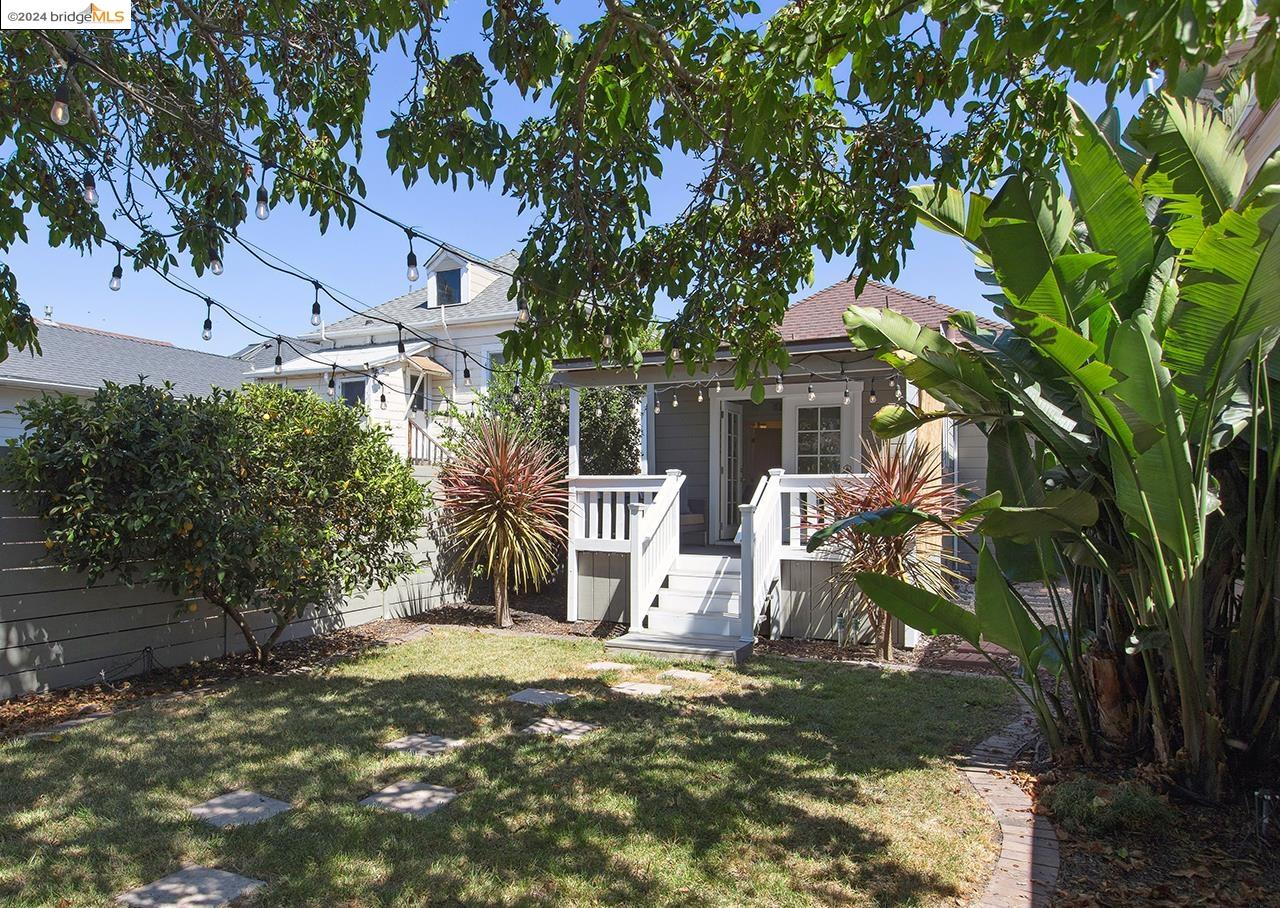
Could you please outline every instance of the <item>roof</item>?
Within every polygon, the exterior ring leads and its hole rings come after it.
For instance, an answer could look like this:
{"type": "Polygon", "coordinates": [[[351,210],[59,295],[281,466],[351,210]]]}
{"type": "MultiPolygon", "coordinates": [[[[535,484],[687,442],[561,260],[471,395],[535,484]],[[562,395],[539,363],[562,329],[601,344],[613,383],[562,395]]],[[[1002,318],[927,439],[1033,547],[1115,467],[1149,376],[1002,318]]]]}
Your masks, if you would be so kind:
{"type": "MultiPolygon", "coordinates": [[[[266,363],[251,374],[256,378],[270,378],[277,374],[290,375],[301,375],[327,372],[335,366],[337,372],[363,372],[401,359],[397,342],[380,344],[333,348],[302,356],[285,346],[281,351],[282,363],[280,373],[276,373],[274,367],[274,347],[266,363]]],[[[430,344],[419,342],[415,344],[406,344],[406,353],[411,357],[430,349],[430,344]]]]}
{"type": "Polygon", "coordinates": [[[326,331],[337,332],[368,327],[372,328],[385,327],[385,322],[400,323],[414,327],[434,327],[463,318],[470,319],[493,317],[514,316],[517,310],[516,302],[508,297],[512,281],[510,273],[518,265],[518,256],[515,251],[509,251],[491,261],[492,269],[483,263],[477,266],[492,271],[497,278],[467,302],[450,306],[428,308],[428,288],[425,280],[422,287],[357,315],[353,315],[326,326],[326,331]]]}
{"type": "MultiPolygon", "coordinates": [[[[276,343],[274,339],[253,342],[235,353],[231,354],[232,358],[244,361],[246,369],[259,369],[273,365],[276,350],[276,343]]],[[[311,352],[323,349],[321,344],[297,339],[292,337],[288,339],[291,346],[305,352],[311,352]]],[[[283,347],[282,354],[297,355],[290,347],[283,347]]]]}
{"type": "MultiPolygon", "coordinates": [[[[856,293],[856,282],[850,280],[835,284],[799,301],[787,311],[780,328],[783,340],[788,343],[834,339],[849,340],[842,315],[851,306],[889,308],[923,325],[934,328],[961,310],[939,303],[935,298],[916,295],[877,281],[868,281],[861,294],[856,293]]],[[[999,331],[1003,326],[989,319],[977,317],[978,325],[999,331]]]]}
{"type": "Polygon", "coordinates": [[[40,321],[38,332],[41,355],[11,350],[9,357],[0,362],[0,385],[7,381],[32,382],[63,388],[96,389],[106,381],[124,384],[136,383],[142,376],[148,385],[161,385],[168,380],[179,394],[207,395],[213,387],[236,388],[243,383],[247,365],[239,359],[175,346],[167,342],[131,336],[79,326],[40,321]]]}

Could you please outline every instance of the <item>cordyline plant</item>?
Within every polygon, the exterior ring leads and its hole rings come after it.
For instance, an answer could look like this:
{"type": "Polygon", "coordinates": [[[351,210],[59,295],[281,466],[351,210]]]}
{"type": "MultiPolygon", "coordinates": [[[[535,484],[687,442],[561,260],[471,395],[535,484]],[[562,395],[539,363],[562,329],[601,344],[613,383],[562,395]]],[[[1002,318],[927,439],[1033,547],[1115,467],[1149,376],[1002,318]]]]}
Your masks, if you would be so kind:
{"type": "Polygon", "coordinates": [[[456,542],[461,563],[482,569],[492,580],[496,624],[502,628],[513,625],[508,598],[513,585],[517,591],[539,587],[551,578],[566,540],[567,479],[565,462],[547,445],[504,421],[478,416],[465,422],[448,442],[451,456],[440,472],[441,501],[447,530],[456,542]]]}
{"type": "Polygon", "coordinates": [[[853,307],[844,317],[855,348],[874,353],[942,404],[936,409],[888,407],[873,417],[873,429],[889,438],[943,416],[975,423],[987,434],[989,499],[975,519],[984,538],[977,583],[978,619],[935,596],[870,574],[860,578],[867,594],[908,623],[999,643],[1014,652],[1034,675],[1036,652],[1059,662],[1079,707],[1047,729],[1060,742],[1073,732],[1090,754],[1101,744],[1145,755],[1169,767],[1193,794],[1220,798],[1230,773],[1273,761],[1277,746],[1277,692],[1280,688],[1280,610],[1275,595],[1280,539],[1280,422],[1272,413],[1280,374],[1274,349],[1280,325],[1280,155],[1266,162],[1249,184],[1243,151],[1219,113],[1200,103],[1153,95],[1121,138],[1113,116],[1096,124],[1079,112],[1065,157],[1070,194],[1051,178],[1018,172],[991,198],[923,187],[917,195],[922,219],[971,245],[1010,329],[985,332],[968,314],[954,318],[955,339],[889,311],[853,307]],[[1011,580],[1032,578],[1048,584],[1055,622],[1046,626],[1012,591],[1011,580]],[[1056,594],[1062,575],[1071,583],[1071,600],[1056,594]]]}
{"type": "Polygon", "coordinates": [[[46,521],[49,557],[66,569],[83,572],[91,583],[104,576],[163,585],[180,596],[201,597],[224,611],[241,632],[249,652],[261,663],[287,628],[309,606],[328,609],[348,594],[390,584],[415,568],[416,534],[423,520],[425,492],[407,464],[387,444],[384,431],[363,427],[355,411],[312,396],[262,384],[206,398],[175,397],[167,387],[107,385],[84,402],[69,396],[42,397],[17,406],[29,430],[12,448],[5,467],[20,505],[46,521]]]}
{"type": "MultiPolygon", "coordinates": [[[[893,535],[860,531],[858,519],[843,523],[838,531],[822,536],[829,553],[839,559],[830,581],[837,601],[854,603],[854,614],[868,621],[874,629],[878,655],[886,660],[892,656],[891,614],[880,608],[858,588],[857,575],[867,572],[890,576],[945,598],[955,598],[954,582],[962,578],[951,566],[955,559],[939,545],[942,532],[936,524],[925,522],[893,535]]],[[[862,474],[837,477],[830,492],[824,495],[824,509],[843,515],[876,514],[904,506],[950,520],[962,511],[961,487],[943,477],[940,454],[930,445],[891,442],[864,445],[862,474]]]]}

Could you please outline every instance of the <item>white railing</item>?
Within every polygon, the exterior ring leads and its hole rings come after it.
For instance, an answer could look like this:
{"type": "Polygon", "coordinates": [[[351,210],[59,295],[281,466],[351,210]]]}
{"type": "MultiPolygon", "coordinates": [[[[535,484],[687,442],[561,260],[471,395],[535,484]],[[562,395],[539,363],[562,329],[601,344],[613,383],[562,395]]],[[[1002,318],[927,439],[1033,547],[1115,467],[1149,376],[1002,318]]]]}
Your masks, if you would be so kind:
{"type": "Polygon", "coordinates": [[[780,477],[779,490],[783,515],[782,544],[785,551],[783,557],[804,557],[806,544],[813,533],[844,515],[836,513],[830,501],[832,489],[836,482],[847,483],[858,480],[866,474],[790,474],[780,477]]]}
{"type": "Polygon", "coordinates": [[[652,502],[667,480],[667,476],[614,475],[610,476],[579,476],[570,478],[570,538],[580,550],[629,552],[633,523],[629,507],[633,504],[644,504],[652,502]]]}
{"type": "Polygon", "coordinates": [[[444,462],[446,453],[443,447],[422,427],[410,420],[407,424],[407,455],[410,462],[416,465],[440,465],[444,462]]]}
{"type": "Polygon", "coordinates": [[[668,470],[658,494],[647,504],[637,502],[629,505],[631,522],[629,578],[630,626],[632,630],[640,630],[649,607],[668,575],[680,553],[680,491],[685,479],[680,470],[668,470]]]}
{"type": "Polygon", "coordinates": [[[780,484],[783,478],[783,469],[773,469],[761,478],[750,504],[740,505],[741,521],[741,590],[739,599],[740,641],[748,643],[753,640],[757,621],[771,587],[780,579],[783,530],[780,484]]]}

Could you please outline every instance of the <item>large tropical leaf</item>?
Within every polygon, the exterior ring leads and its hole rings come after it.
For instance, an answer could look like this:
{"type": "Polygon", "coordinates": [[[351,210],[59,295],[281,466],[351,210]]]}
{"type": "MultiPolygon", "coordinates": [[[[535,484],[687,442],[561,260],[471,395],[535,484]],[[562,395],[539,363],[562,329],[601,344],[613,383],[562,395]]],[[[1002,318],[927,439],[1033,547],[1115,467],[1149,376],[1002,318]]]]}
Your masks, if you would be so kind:
{"type": "Polygon", "coordinates": [[[1072,139],[1073,153],[1067,156],[1065,164],[1080,215],[1087,225],[1094,250],[1114,256],[1116,264],[1114,280],[1121,290],[1129,288],[1136,279],[1151,269],[1154,249],[1153,235],[1141,194],[1127,174],[1111,145],[1091,119],[1073,102],[1075,127],[1072,139]]]}
{"type": "Polygon", "coordinates": [[[855,576],[859,589],[879,607],[912,628],[933,636],[947,634],[959,636],[975,646],[980,645],[980,634],[977,616],[938,595],[921,590],[895,578],[875,573],[861,572],[855,576]]]}
{"type": "Polygon", "coordinates": [[[1044,496],[1042,505],[1034,507],[1001,507],[988,514],[978,529],[983,535],[994,538],[1006,538],[1016,542],[1029,543],[1054,533],[1077,532],[1096,523],[1099,513],[1097,498],[1087,492],[1077,489],[1066,488],[1049,491],[1044,496]]]}
{"type": "Polygon", "coordinates": [[[1029,669],[1034,670],[1033,653],[1041,642],[1041,634],[1027,613],[1026,608],[1014,595],[992,554],[985,545],[980,550],[975,592],[975,612],[981,634],[987,640],[1010,651],[1029,669]]]}
{"type": "Polygon", "coordinates": [[[1247,165],[1241,145],[1232,136],[1229,128],[1211,108],[1192,99],[1180,99],[1161,92],[1144,103],[1142,116],[1136,125],[1135,134],[1145,149],[1153,158],[1150,170],[1168,177],[1178,194],[1195,196],[1202,204],[1206,222],[1214,224],[1239,196],[1247,171],[1247,165]]]}
{"type": "MultiPolygon", "coordinates": [[[[1044,492],[1035,455],[1024,428],[1012,422],[1003,422],[989,430],[986,487],[989,492],[1000,493],[1003,506],[1036,507],[1043,505],[1044,492]]],[[[1010,577],[1021,582],[1042,578],[1046,567],[1053,563],[1047,544],[1042,541],[1030,544],[1016,542],[1010,539],[1000,539],[995,543],[1000,562],[1010,577]]]]}
{"type": "Polygon", "coordinates": [[[934,184],[910,186],[918,219],[935,230],[952,235],[976,246],[981,246],[981,228],[985,213],[991,202],[989,198],[976,193],[966,194],[955,187],[940,187],[934,184]]]}
{"type": "Polygon", "coordinates": [[[823,546],[828,540],[842,532],[851,531],[877,536],[899,536],[932,519],[930,515],[916,508],[903,504],[897,504],[889,507],[875,509],[843,517],[813,533],[806,544],[807,551],[812,552],[823,546]]]}
{"type": "Polygon", "coordinates": [[[1052,263],[1069,243],[1073,221],[1071,207],[1055,181],[1038,180],[1019,174],[1007,179],[987,209],[982,235],[994,269],[1005,292],[1018,307],[1062,320],[1069,320],[1066,297],[1052,263]]]}

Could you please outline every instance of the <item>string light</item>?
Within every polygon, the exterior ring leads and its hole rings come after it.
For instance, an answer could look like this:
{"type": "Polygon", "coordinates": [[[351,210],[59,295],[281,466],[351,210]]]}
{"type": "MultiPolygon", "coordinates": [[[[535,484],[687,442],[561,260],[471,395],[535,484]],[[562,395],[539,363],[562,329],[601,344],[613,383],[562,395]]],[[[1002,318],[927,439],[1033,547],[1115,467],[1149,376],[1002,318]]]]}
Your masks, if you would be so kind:
{"type": "Polygon", "coordinates": [[[99,201],[99,195],[96,186],[96,182],[92,172],[86,171],[84,175],[82,184],[84,201],[91,206],[96,207],[99,201]]]}
{"type": "Polygon", "coordinates": [[[327,386],[327,390],[329,398],[334,398],[336,394],[335,371],[336,373],[337,367],[335,363],[332,367],[328,377],[327,386]]]}
{"type": "Polygon", "coordinates": [[[211,340],[212,336],[212,322],[211,315],[213,303],[211,299],[205,298],[206,308],[206,317],[203,323],[202,334],[202,339],[207,342],[211,340]]]}
{"type": "Polygon", "coordinates": [[[397,349],[399,356],[404,357],[406,353],[406,349],[403,337],[403,326],[398,324],[397,323],[398,338],[397,345],[397,349]]]}
{"type": "Polygon", "coordinates": [[[315,297],[312,308],[311,321],[311,326],[318,327],[321,323],[321,307],[319,298],[320,292],[320,285],[318,281],[313,281],[315,292],[315,297]]]}
{"type": "Polygon", "coordinates": [[[265,177],[267,166],[264,164],[261,169],[260,184],[257,190],[256,197],[256,206],[255,210],[256,216],[259,220],[267,220],[270,213],[270,204],[268,192],[265,187],[265,177]]]}
{"type": "Polygon", "coordinates": [[[530,314],[527,302],[522,296],[517,299],[517,308],[516,323],[520,325],[528,324],[530,320],[530,314]]]}
{"type": "Polygon", "coordinates": [[[611,350],[613,343],[613,339],[611,334],[606,332],[602,338],[602,345],[604,350],[611,350]]]}
{"type": "Polygon", "coordinates": [[[511,397],[513,406],[519,407],[520,401],[520,387],[519,382],[517,379],[514,384],[511,397]]]}
{"type": "Polygon", "coordinates": [[[653,411],[655,416],[660,415],[661,411],[661,406],[660,399],[655,396],[654,402],[654,406],[653,411]]]}
{"type": "Polygon", "coordinates": [[[117,261],[111,272],[111,277],[109,283],[109,289],[113,291],[120,291],[122,284],[122,276],[123,272],[122,265],[122,249],[119,244],[116,245],[117,255],[117,261]]]}
{"type": "Polygon", "coordinates": [[[869,393],[868,398],[869,403],[874,404],[878,403],[878,396],[875,388],[874,377],[870,381],[869,393]]]}
{"type": "Polygon", "coordinates": [[[810,402],[814,401],[816,396],[812,382],[810,382],[807,387],[807,398],[810,402]]]}
{"type": "Polygon", "coordinates": [[[704,400],[703,388],[700,385],[698,388],[697,402],[701,404],[704,400]]]}
{"type": "Polygon", "coordinates": [[[210,262],[210,271],[216,276],[223,274],[224,268],[223,263],[217,252],[214,252],[211,257],[210,262]]]}
{"type": "Polygon", "coordinates": [[[774,392],[780,394],[783,392],[784,388],[783,378],[780,372],[776,379],[775,385],[774,392]]]}
{"type": "Polygon", "coordinates": [[[384,390],[380,395],[380,409],[385,411],[387,408],[387,400],[386,395],[384,390]]]}
{"type": "Polygon", "coordinates": [[[277,337],[276,340],[276,354],[274,360],[274,365],[273,369],[274,373],[278,375],[282,373],[282,367],[283,363],[281,353],[281,338],[277,337]]]}
{"type": "Polygon", "coordinates": [[[595,410],[595,414],[598,419],[603,417],[603,407],[598,404],[595,410]]]}
{"type": "Polygon", "coordinates": [[[61,127],[67,125],[70,119],[69,104],[69,86],[71,66],[69,62],[61,82],[55,91],[55,97],[50,109],[50,118],[54,124],[61,127]]]}
{"type": "Polygon", "coordinates": [[[718,379],[714,385],[714,390],[716,394],[721,393],[721,383],[718,379]]]}
{"type": "Polygon", "coordinates": [[[463,358],[464,365],[463,372],[463,377],[464,387],[469,388],[472,386],[471,374],[468,363],[468,354],[464,353],[463,358]]]}
{"type": "Polygon", "coordinates": [[[406,264],[407,268],[406,275],[409,282],[412,283],[417,282],[419,278],[419,274],[417,258],[413,248],[413,233],[406,229],[406,233],[408,238],[409,250],[406,259],[406,264]]]}
{"type": "Polygon", "coordinates": [[[675,391],[673,391],[671,397],[671,406],[676,409],[679,405],[678,393],[675,391]]]}
{"type": "Polygon", "coordinates": [[[844,385],[843,397],[842,404],[846,406],[850,405],[850,395],[848,379],[846,379],[844,385]]]}

